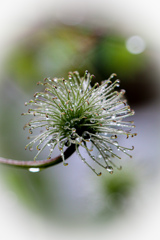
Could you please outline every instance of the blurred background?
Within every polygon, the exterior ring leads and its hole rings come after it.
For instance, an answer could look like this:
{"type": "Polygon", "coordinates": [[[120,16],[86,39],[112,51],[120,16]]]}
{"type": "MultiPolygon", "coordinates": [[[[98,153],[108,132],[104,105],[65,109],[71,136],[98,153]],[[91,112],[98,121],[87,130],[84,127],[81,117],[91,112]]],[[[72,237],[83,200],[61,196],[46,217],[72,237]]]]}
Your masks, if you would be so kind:
{"type": "MultiPolygon", "coordinates": [[[[69,71],[78,70],[82,76],[86,69],[96,76],[95,82],[107,79],[114,71],[121,81],[121,88],[126,90],[126,97],[131,108],[137,113],[131,118],[135,123],[138,135],[132,139],[120,138],[121,144],[128,147],[135,146],[132,160],[123,154],[120,163],[124,168],[120,171],[116,171],[111,175],[104,171],[101,177],[96,177],[81,161],[75,153],[68,161],[69,165],[65,168],[60,164],[39,173],[31,173],[27,171],[0,165],[0,195],[1,229],[0,233],[1,239],[54,239],[95,239],[99,238],[126,239],[160,239],[159,231],[160,197],[159,187],[160,179],[159,146],[159,107],[160,45],[159,18],[160,3],[155,0],[150,1],[136,0],[132,1],[120,0],[109,1],[101,0],[92,1],[88,0],[84,1],[44,0],[38,1],[34,0],[22,1],[17,0],[1,2],[0,15],[0,27],[1,31],[0,48],[0,156],[20,160],[31,160],[36,153],[23,150],[27,141],[27,131],[23,131],[23,126],[28,120],[20,114],[26,111],[25,102],[32,98],[34,93],[41,90],[36,83],[46,77],[66,77],[69,71]]],[[[54,155],[59,155],[57,150],[54,155]]]]}

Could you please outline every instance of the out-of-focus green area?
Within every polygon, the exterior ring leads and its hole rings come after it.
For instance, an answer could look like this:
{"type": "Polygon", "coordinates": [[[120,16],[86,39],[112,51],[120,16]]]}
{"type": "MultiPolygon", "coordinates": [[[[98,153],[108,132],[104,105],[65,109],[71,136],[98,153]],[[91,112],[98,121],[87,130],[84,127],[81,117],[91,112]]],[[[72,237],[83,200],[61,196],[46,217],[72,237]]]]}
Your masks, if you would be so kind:
{"type": "MultiPolygon", "coordinates": [[[[108,78],[115,71],[121,80],[121,88],[126,89],[126,94],[130,105],[138,107],[148,102],[150,99],[154,99],[155,91],[151,82],[151,77],[153,66],[147,56],[147,50],[139,54],[133,54],[127,50],[126,43],[128,36],[122,36],[119,32],[95,29],[88,27],[81,26],[77,27],[70,27],[62,26],[54,27],[49,26],[36,29],[26,37],[20,40],[9,55],[5,65],[4,79],[1,85],[0,94],[1,98],[0,105],[0,125],[1,155],[7,158],[20,159],[32,159],[35,152],[31,153],[24,150],[25,145],[27,142],[27,132],[22,131],[23,125],[28,121],[19,115],[25,111],[24,102],[33,97],[34,92],[40,90],[36,83],[46,77],[67,77],[67,72],[77,70],[82,76],[86,69],[93,73],[96,77],[95,81],[100,81],[108,78]]],[[[77,221],[82,221],[84,217],[88,222],[95,222],[100,219],[107,220],[125,210],[125,203],[129,204],[129,200],[138,185],[136,175],[127,168],[112,175],[104,172],[102,177],[98,178],[85,166],[79,165],[80,159],[74,154],[67,169],[60,165],[35,174],[22,170],[9,167],[1,167],[1,173],[8,182],[12,190],[33,210],[44,215],[63,220],[68,219],[68,222],[77,221]]]]}
{"type": "Polygon", "coordinates": [[[118,76],[118,78],[122,80],[121,86],[127,90],[127,98],[134,103],[139,103],[147,101],[152,97],[153,91],[148,91],[152,86],[150,81],[151,79],[153,67],[146,51],[139,54],[133,54],[126,48],[127,37],[115,31],[94,29],[82,26],[80,27],[70,27],[63,26],[59,27],[42,27],[41,29],[37,29],[28,36],[23,39],[17,44],[8,58],[6,65],[6,77],[14,81],[25,91],[30,92],[36,89],[36,82],[41,80],[47,76],[54,77],[66,77],[68,72],[76,70],[80,72],[83,75],[86,69],[93,73],[96,77],[95,81],[100,81],[109,77],[114,71],[118,76]],[[139,91],[142,87],[145,91],[139,91]],[[136,90],[136,98],[134,93],[136,90]]]}

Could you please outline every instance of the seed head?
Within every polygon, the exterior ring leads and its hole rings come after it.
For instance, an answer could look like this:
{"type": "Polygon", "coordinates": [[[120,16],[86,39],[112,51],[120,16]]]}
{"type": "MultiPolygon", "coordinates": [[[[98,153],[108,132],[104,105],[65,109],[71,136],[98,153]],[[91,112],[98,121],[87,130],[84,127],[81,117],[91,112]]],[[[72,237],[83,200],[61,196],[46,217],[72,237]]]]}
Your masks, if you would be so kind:
{"type": "Polygon", "coordinates": [[[119,145],[118,141],[115,141],[119,135],[126,135],[126,138],[135,136],[136,134],[130,132],[130,128],[135,127],[131,121],[121,121],[125,118],[134,114],[134,112],[127,104],[126,100],[124,100],[124,90],[118,91],[114,89],[119,87],[119,80],[111,81],[116,75],[112,74],[109,79],[102,82],[100,86],[96,82],[92,88],[91,86],[91,82],[94,75],[90,75],[87,70],[82,78],[80,78],[79,74],[76,70],[75,72],[69,72],[68,79],[60,78],[45,78],[43,83],[38,82],[38,85],[44,85],[45,89],[44,92],[36,92],[34,95],[34,99],[24,104],[31,106],[26,113],[21,114],[24,115],[31,115],[35,117],[27,123],[23,128],[29,128],[29,133],[33,135],[34,129],[39,128],[41,129],[40,133],[36,136],[27,144],[26,148],[33,149],[33,145],[37,143],[36,147],[38,151],[34,159],[35,160],[42,151],[47,147],[49,147],[49,151],[48,158],[50,159],[54,149],[57,145],[60,150],[64,165],[69,165],[65,162],[64,155],[64,149],[72,144],[74,144],[77,153],[83,162],[89,166],[91,170],[100,177],[101,173],[97,173],[93,167],[89,164],[79,151],[79,146],[85,149],[91,159],[102,167],[108,170],[109,173],[113,173],[113,167],[117,167],[112,161],[112,157],[120,158],[117,154],[113,152],[113,148],[121,151],[131,157],[128,151],[133,149],[133,147],[130,149],[119,145]],[[98,152],[98,156],[95,156],[91,153],[94,146],[98,152]]]}

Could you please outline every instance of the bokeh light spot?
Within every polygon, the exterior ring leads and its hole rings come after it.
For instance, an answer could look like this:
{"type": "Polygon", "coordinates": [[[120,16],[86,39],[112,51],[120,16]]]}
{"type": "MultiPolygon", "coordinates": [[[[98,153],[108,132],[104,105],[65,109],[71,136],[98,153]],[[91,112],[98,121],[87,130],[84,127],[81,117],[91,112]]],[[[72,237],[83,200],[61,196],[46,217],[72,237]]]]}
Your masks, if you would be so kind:
{"type": "Polygon", "coordinates": [[[131,37],[127,39],[126,43],[126,47],[129,52],[133,54],[139,54],[143,52],[145,50],[146,46],[145,41],[139,36],[131,36],[131,37]]]}

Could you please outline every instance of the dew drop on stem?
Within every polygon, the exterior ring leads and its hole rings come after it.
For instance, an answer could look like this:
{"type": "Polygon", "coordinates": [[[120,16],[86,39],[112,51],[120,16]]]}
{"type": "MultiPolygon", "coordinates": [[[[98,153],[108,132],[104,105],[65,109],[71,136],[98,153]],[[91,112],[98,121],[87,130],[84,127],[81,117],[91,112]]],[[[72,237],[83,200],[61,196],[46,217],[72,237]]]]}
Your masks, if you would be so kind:
{"type": "Polygon", "coordinates": [[[70,127],[70,123],[68,122],[67,121],[64,125],[64,129],[68,129],[70,127]]]}
{"type": "Polygon", "coordinates": [[[113,173],[113,167],[111,166],[107,166],[106,170],[111,174],[113,173]]]}
{"type": "Polygon", "coordinates": [[[40,172],[40,168],[29,168],[29,170],[28,168],[29,172],[35,173],[40,172]]]}

